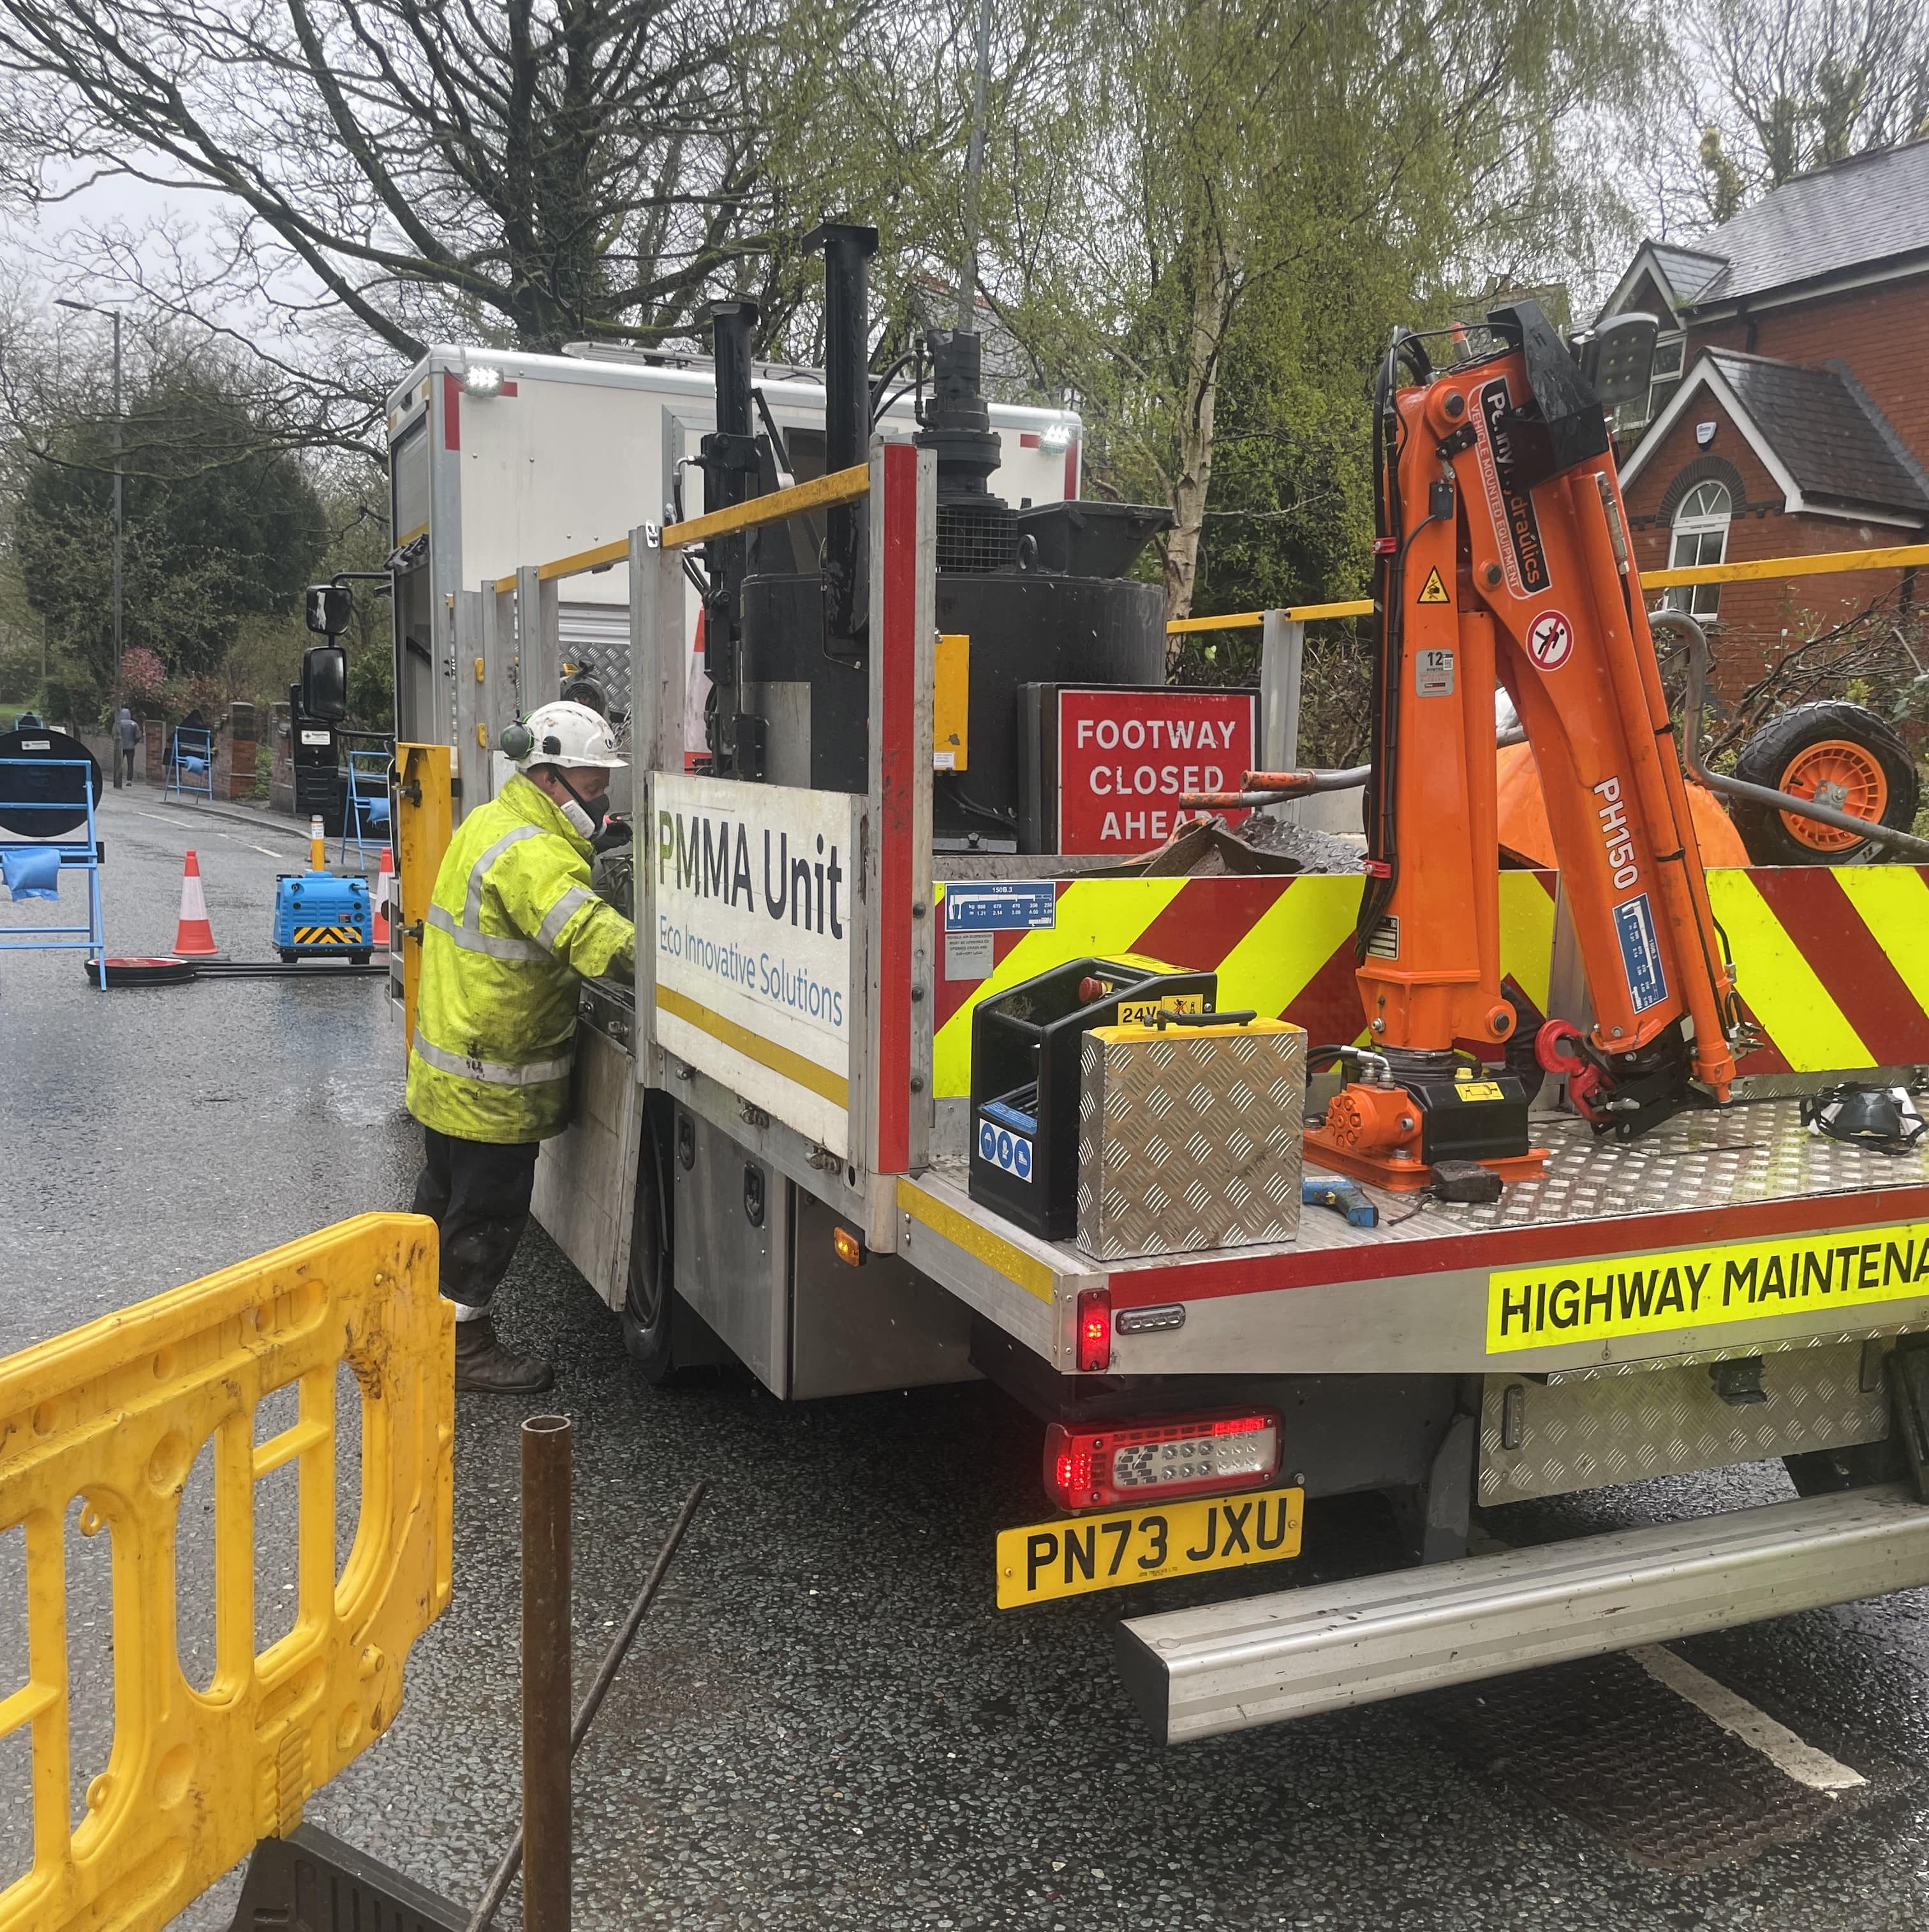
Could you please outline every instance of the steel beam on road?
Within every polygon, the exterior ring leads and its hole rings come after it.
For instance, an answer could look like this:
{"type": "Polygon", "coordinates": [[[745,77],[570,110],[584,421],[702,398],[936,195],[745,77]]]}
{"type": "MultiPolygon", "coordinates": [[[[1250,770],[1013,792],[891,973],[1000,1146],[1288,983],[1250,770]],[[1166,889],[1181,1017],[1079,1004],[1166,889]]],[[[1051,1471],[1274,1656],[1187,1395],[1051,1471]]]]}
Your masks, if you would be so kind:
{"type": "Polygon", "coordinates": [[[1540,1546],[1126,1621],[1118,1627],[1119,1664],[1128,1690],[1161,1740],[1174,1743],[1585,1658],[1929,1583],[1929,1512],[1907,1485],[1892,1484],[1540,1546]]]}

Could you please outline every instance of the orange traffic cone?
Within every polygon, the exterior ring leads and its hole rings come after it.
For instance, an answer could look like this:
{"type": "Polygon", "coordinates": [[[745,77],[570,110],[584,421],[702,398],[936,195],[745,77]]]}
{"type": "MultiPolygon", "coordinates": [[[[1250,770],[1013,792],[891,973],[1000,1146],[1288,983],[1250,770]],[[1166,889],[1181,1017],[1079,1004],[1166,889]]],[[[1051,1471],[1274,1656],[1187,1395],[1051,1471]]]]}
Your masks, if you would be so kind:
{"type": "Polygon", "coordinates": [[[392,848],[385,845],[382,850],[376,887],[374,917],[374,941],[378,946],[390,945],[388,907],[394,878],[392,848]]]}
{"type": "Polygon", "coordinates": [[[191,848],[186,854],[176,938],[172,951],[177,956],[212,956],[219,952],[212,932],[196,852],[191,848]]]}

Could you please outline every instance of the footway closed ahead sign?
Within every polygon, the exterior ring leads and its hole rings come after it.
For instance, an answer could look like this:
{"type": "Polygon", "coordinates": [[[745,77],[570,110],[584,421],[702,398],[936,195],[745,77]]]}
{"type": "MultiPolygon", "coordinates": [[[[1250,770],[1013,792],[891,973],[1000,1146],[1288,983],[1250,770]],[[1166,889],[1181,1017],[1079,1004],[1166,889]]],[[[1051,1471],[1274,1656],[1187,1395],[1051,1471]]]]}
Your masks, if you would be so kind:
{"type": "MultiPolygon", "coordinates": [[[[1256,763],[1256,698],[1246,690],[1178,690],[1156,688],[1133,690],[1060,690],[1057,735],[1059,849],[1072,855],[1141,852],[1169,837],[1181,813],[1177,801],[1184,792],[1234,789],[1256,763]]],[[[1222,814],[1234,824],[1248,814],[1234,810],[1222,814]]]]}

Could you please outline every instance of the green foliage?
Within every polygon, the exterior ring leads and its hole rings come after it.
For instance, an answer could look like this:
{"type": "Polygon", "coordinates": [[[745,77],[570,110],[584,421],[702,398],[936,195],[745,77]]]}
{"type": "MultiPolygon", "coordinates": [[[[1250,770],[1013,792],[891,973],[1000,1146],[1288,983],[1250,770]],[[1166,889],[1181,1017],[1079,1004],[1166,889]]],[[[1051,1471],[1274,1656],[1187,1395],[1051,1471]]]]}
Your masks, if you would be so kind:
{"type": "MultiPolygon", "coordinates": [[[[269,446],[246,401],[224,382],[219,368],[184,360],[163,365],[138,387],[128,406],[122,440],[125,532],[123,572],[124,645],[151,650],[172,675],[212,674],[220,670],[244,619],[292,613],[324,547],[322,502],[296,457],[269,446]]],[[[31,470],[14,514],[14,544],[30,604],[47,620],[53,645],[98,695],[110,687],[112,662],[112,419],[101,415],[55,428],[31,470]]]]}
{"type": "Polygon", "coordinates": [[[1048,130],[1052,232],[1010,316],[1046,383],[1078,396],[1089,422],[1088,472],[1098,494],[1168,503],[1178,520],[1163,552],[1168,615],[1234,608],[1301,593],[1333,597],[1364,582],[1369,518],[1364,462],[1370,374],[1394,325],[1438,322],[1500,292],[1541,286],[1624,233],[1623,213],[1580,156],[1588,117],[1630,97],[1656,50],[1646,28],[1620,10],[1546,6],[1541,0],[1365,0],[1338,7],[1304,0],[1096,0],[1061,115],[1048,130]]]}
{"type": "Polygon", "coordinates": [[[394,728],[393,655],[384,640],[353,651],[350,656],[346,692],[349,723],[358,729],[392,732],[394,728]]]}

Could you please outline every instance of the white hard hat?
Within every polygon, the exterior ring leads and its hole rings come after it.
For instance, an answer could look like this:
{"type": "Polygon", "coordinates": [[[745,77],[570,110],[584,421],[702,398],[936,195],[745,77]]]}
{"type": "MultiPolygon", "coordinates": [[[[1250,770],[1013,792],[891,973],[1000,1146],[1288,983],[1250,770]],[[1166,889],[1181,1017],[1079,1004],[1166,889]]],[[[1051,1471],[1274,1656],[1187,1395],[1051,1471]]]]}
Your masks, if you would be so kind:
{"type": "Polygon", "coordinates": [[[608,721],[585,704],[560,700],[540,706],[523,723],[530,740],[530,749],[514,760],[520,770],[546,764],[562,769],[620,768],[626,762],[618,752],[614,735],[608,721]]]}

